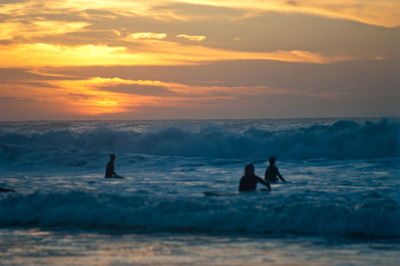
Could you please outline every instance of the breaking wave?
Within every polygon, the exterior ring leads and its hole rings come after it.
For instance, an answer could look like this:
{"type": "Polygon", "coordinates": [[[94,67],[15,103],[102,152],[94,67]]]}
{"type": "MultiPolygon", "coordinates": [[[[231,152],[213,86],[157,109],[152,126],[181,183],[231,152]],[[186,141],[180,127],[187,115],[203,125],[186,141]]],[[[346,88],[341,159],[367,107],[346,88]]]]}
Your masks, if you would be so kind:
{"type": "Polygon", "coordinates": [[[239,131],[223,125],[205,125],[196,130],[188,128],[167,125],[163,127],[143,132],[133,130],[115,130],[108,126],[98,126],[78,133],[70,129],[58,130],[50,130],[39,133],[25,133],[0,131],[0,154],[7,159],[24,159],[24,155],[35,153],[37,157],[49,151],[79,153],[79,151],[91,152],[106,151],[168,156],[197,157],[224,158],[255,158],[276,155],[285,159],[316,159],[320,158],[331,159],[359,159],[395,157],[400,155],[400,122],[383,120],[375,123],[369,121],[362,123],[350,121],[338,121],[330,125],[316,125],[275,131],[271,130],[260,129],[253,125],[239,131]]]}
{"type": "Polygon", "coordinates": [[[215,199],[211,197],[157,197],[134,192],[131,196],[124,196],[113,194],[94,194],[86,192],[73,191],[75,192],[41,194],[36,192],[29,195],[14,194],[0,197],[0,226],[33,226],[101,230],[109,228],[125,232],[129,230],[144,232],[187,232],[233,234],[238,233],[263,234],[282,234],[329,235],[343,236],[360,235],[380,237],[400,237],[400,207],[396,201],[371,191],[358,199],[350,199],[340,202],[334,198],[325,198],[326,195],[311,195],[302,194],[292,195],[285,198],[271,198],[273,194],[262,196],[258,195],[244,194],[215,199]]]}

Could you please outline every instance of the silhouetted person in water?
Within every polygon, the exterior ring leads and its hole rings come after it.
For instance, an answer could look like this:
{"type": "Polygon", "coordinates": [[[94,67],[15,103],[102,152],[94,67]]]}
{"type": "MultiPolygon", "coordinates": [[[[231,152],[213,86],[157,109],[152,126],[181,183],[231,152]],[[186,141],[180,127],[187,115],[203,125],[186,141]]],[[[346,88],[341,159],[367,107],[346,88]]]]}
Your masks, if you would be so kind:
{"type": "Polygon", "coordinates": [[[107,164],[105,175],[105,178],[113,178],[118,177],[114,170],[114,162],[116,158],[115,154],[111,154],[110,156],[110,160],[107,164]]]}
{"type": "Polygon", "coordinates": [[[275,166],[276,158],[272,156],[272,157],[269,158],[269,162],[270,166],[266,169],[265,176],[265,180],[268,182],[274,182],[278,181],[278,176],[283,182],[287,182],[286,181],[280,173],[277,167],[275,166]]]}
{"type": "Polygon", "coordinates": [[[0,192],[16,192],[12,189],[9,189],[1,187],[0,188],[0,192]]]}
{"type": "Polygon", "coordinates": [[[259,177],[255,175],[254,171],[254,167],[253,164],[247,164],[245,168],[245,173],[243,177],[242,177],[240,181],[239,190],[240,192],[251,191],[255,191],[257,184],[257,183],[261,183],[268,187],[269,192],[271,189],[269,183],[265,181],[259,177]]]}

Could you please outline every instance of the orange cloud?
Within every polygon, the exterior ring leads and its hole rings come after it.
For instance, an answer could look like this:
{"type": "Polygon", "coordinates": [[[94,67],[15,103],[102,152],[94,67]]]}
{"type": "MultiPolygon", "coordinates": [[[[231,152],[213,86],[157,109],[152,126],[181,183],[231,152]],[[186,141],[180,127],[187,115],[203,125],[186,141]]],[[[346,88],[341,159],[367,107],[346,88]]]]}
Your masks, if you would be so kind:
{"type": "Polygon", "coordinates": [[[0,63],[0,67],[20,67],[55,66],[77,66],[100,65],[116,65],[121,64],[126,66],[130,61],[132,65],[143,65],[150,58],[137,54],[128,54],[125,47],[112,47],[101,45],[89,45],[69,46],[57,45],[42,43],[34,43],[32,44],[20,44],[1,47],[0,56],[2,60],[0,63]]]}
{"type": "Polygon", "coordinates": [[[297,50],[289,51],[284,51],[280,50],[273,52],[248,52],[218,49],[201,46],[187,46],[176,43],[152,40],[141,40],[146,44],[142,50],[131,51],[125,47],[113,47],[102,45],[89,45],[67,46],[39,43],[30,44],[0,45],[0,57],[3,59],[0,62],[0,67],[30,67],[53,66],[73,66],[114,65],[173,65],[196,64],[209,61],[232,60],[270,60],[288,62],[296,62],[325,64],[335,62],[351,60],[351,57],[339,56],[325,56],[318,53],[297,50]]]}
{"type": "MultiPolygon", "coordinates": [[[[273,88],[266,86],[207,86],[191,85],[174,82],[166,82],[155,80],[133,80],[117,78],[109,78],[95,77],[84,80],[61,80],[49,81],[49,83],[57,87],[61,87],[66,89],[73,88],[79,91],[87,91],[94,95],[98,93],[103,94],[103,93],[118,94],[127,94],[125,93],[111,92],[107,91],[107,88],[121,85],[137,85],[145,87],[162,87],[171,92],[174,92],[173,96],[168,96],[166,97],[207,96],[217,97],[216,95],[228,94],[233,96],[256,95],[293,94],[297,94],[313,96],[319,96],[324,97],[337,95],[333,93],[312,93],[299,89],[291,89],[273,88]]],[[[128,97],[134,95],[135,97],[139,95],[132,91],[132,93],[127,93],[128,97]]],[[[154,97],[152,96],[144,96],[147,97],[154,97]]]]}
{"type": "MultiPolygon", "coordinates": [[[[247,10],[256,14],[261,11],[271,11],[289,13],[299,13],[310,14],[332,18],[337,18],[386,27],[395,27],[400,26],[400,2],[395,0],[337,0],[333,1],[319,0],[250,0],[246,1],[232,0],[177,0],[173,1],[149,0],[139,0],[135,1],[119,0],[105,0],[101,1],[101,5],[96,1],[90,0],[70,1],[32,0],[24,3],[4,4],[0,6],[0,14],[20,16],[32,14],[37,8],[38,2],[41,9],[50,13],[54,10],[61,10],[71,12],[80,12],[86,10],[95,10],[110,11],[117,15],[126,17],[133,16],[149,17],[161,20],[179,20],[188,21],[192,18],[184,13],[173,12],[167,9],[163,13],[153,8],[158,6],[179,3],[224,7],[247,10]]],[[[89,13],[85,16],[91,16],[89,13]]]]}
{"type": "MultiPolygon", "coordinates": [[[[81,19],[91,16],[92,12],[84,12],[89,9],[107,11],[113,14],[128,17],[136,16],[147,17],[152,17],[160,16],[161,10],[154,7],[164,4],[168,14],[174,13],[173,9],[168,10],[169,1],[146,1],[106,0],[102,1],[102,5],[98,5],[96,1],[87,0],[77,1],[55,1],[45,0],[40,2],[42,9],[38,11],[36,0],[32,0],[22,3],[0,5],[0,14],[6,14],[12,18],[0,23],[0,41],[5,41],[0,47],[0,67],[30,67],[34,68],[46,66],[89,66],[100,65],[104,66],[117,65],[131,66],[150,65],[178,65],[199,64],[212,61],[243,60],[270,60],[286,62],[294,62],[324,64],[352,60],[354,57],[339,55],[328,55],[305,50],[279,50],[268,52],[239,51],[208,47],[200,45],[202,41],[206,40],[206,36],[198,35],[179,34],[175,37],[191,41],[193,45],[184,45],[177,42],[166,41],[167,33],[146,31],[130,33],[124,28],[119,30],[114,28],[97,29],[88,22],[76,21],[72,22],[48,20],[45,15],[52,12],[77,12],[81,19]],[[99,39],[94,39],[91,35],[83,37],[80,33],[75,45],[59,45],[47,43],[47,37],[90,30],[92,34],[100,34],[99,39]],[[42,11],[43,17],[36,16],[32,19],[30,14],[42,11]],[[105,32],[109,33],[114,32],[112,36],[100,36],[105,32]],[[10,44],[5,46],[7,40],[15,40],[10,44]],[[46,37],[39,41],[37,37],[46,37]]],[[[306,1],[300,0],[285,1],[281,0],[269,0],[265,1],[251,0],[246,2],[234,0],[177,0],[184,3],[226,7],[247,10],[249,13],[270,10],[281,12],[291,12],[310,13],[324,16],[341,18],[354,16],[380,18],[380,13],[376,10],[392,14],[384,17],[389,20],[382,24],[387,26],[400,25],[400,16],[396,16],[399,9],[393,0],[369,1],[361,5],[359,0],[338,0],[333,4],[328,4],[324,1],[310,0],[306,1]]],[[[379,58],[380,54],[372,54],[367,56],[379,58]]],[[[71,36],[67,37],[65,42],[71,42],[71,36]]],[[[53,37],[52,42],[61,41],[53,37]]],[[[190,16],[186,15],[185,20],[190,20],[190,16]]],[[[238,36],[233,40],[241,40],[238,36]]],[[[166,29],[171,26],[166,24],[166,29]]],[[[185,16],[184,12],[179,16],[185,16]]],[[[358,20],[354,17],[349,19],[358,20]]]]}

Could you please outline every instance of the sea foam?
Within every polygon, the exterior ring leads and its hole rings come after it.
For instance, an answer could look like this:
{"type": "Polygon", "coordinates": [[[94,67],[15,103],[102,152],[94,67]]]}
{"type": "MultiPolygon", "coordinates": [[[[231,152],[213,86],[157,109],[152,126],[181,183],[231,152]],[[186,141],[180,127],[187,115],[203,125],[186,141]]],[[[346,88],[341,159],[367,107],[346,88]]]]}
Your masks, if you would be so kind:
{"type": "Polygon", "coordinates": [[[399,121],[382,120],[374,122],[349,120],[333,121],[329,123],[299,123],[295,126],[289,121],[282,122],[284,127],[275,127],[275,123],[254,120],[249,121],[206,121],[199,123],[182,122],[148,123],[152,125],[146,128],[130,122],[81,122],[77,131],[74,122],[60,125],[50,122],[37,125],[32,122],[22,125],[8,124],[0,128],[0,152],[1,186],[14,189],[15,193],[0,193],[0,227],[28,227],[103,230],[113,229],[122,232],[192,232],[197,233],[274,235],[279,234],[347,236],[356,235],[383,237],[400,237],[399,158],[399,121]],[[251,161],[255,163],[257,174],[263,175],[269,155],[277,155],[280,171],[290,183],[272,186],[272,191],[219,197],[204,197],[203,192],[212,190],[235,192],[245,164],[251,161]],[[112,180],[103,178],[105,165],[111,151],[117,154],[117,173],[126,175],[126,179],[112,180]]]}
{"type": "Polygon", "coordinates": [[[329,198],[302,193],[285,197],[263,196],[258,193],[252,195],[246,194],[227,197],[161,197],[146,195],[133,194],[129,196],[123,196],[115,194],[99,194],[75,191],[63,193],[33,193],[29,195],[9,195],[0,197],[0,226],[27,226],[77,228],[97,230],[112,229],[125,232],[130,230],[144,232],[181,232],[235,234],[239,233],[264,234],[334,235],[339,236],[359,235],[381,237],[400,237],[400,209],[398,204],[392,200],[381,195],[365,194],[362,203],[356,199],[338,204],[337,199],[333,195],[329,198]]]}

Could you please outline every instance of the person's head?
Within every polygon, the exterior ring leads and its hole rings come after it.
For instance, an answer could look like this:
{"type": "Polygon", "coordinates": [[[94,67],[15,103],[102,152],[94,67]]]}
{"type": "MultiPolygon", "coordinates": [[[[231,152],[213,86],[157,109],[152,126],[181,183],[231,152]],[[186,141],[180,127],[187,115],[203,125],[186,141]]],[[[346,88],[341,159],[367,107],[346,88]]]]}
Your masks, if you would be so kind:
{"type": "Polygon", "coordinates": [[[247,164],[245,167],[245,175],[254,175],[254,165],[252,164],[247,164]]]}
{"type": "Polygon", "coordinates": [[[114,154],[110,154],[110,160],[114,161],[116,159],[116,155],[114,154]]]}
{"type": "Polygon", "coordinates": [[[274,156],[271,156],[269,159],[270,166],[271,165],[275,165],[276,159],[274,156]]]}

